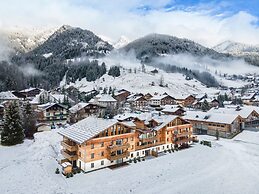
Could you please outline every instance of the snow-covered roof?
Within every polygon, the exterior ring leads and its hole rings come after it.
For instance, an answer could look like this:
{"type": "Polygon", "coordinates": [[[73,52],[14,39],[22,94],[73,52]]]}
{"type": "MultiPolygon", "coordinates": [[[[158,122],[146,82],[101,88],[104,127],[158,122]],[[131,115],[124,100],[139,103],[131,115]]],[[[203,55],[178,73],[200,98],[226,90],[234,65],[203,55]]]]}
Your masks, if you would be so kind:
{"type": "Polygon", "coordinates": [[[17,98],[11,91],[8,91],[4,92],[0,92],[0,99],[3,100],[18,100],[18,96],[17,98]]]}
{"type": "Polygon", "coordinates": [[[118,121],[114,119],[105,119],[93,117],[90,116],[74,124],[67,128],[62,129],[59,133],[60,134],[80,144],[81,144],[90,139],[104,130],[112,126],[117,123],[118,123],[118,121]]]}
{"type": "Polygon", "coordinates": [[[243,118],[247,118],[253,111],[257,111],[255,112],[259,113],[259,107],[251,106],[243,106],[238,108],[237,106],[228,106],[230,107],[220,108],[212,108],[207,112],[210,113],[215,113],[226,114],[239,115],[243,118]]]}
{"type": "Polygon", "coordinates": [[[162,112],[174,113],[175,112],[180,109],[182,109],[182,108],[176,105],[165,105],[163,108],[162,112]]]}
{"type": "Polygon", "coordinates": [[[208,122],[220,123],[227,124],[231,124],[238,116],[238,114],[234,114],[218,113],[213,113],[198,111],[187,111],[185,116],[183,118],[188,120],[192,120],[208,122]]]}
{"type": "Polygon", "coordinates": [[[88,105],[90,104],[88,103],[81,102],[71,107],[69,110],[71,113],[75,113],[80,110],[87,106],[88,105]]]}
{"type": "Polygon", "coordinates": [[[106,94],[102,95],[98,100],[100,102],[116,102],[118,101],[111,96],[106,94]]]}
{"type": "Polygon", "coordinates": [[[72,166],[72,164],[68,162],[65,162],[60,165],[64,168],[65,168],[69,166],[72,166]]]}
{"type": "Polygon", "coordinates": [[[34,90],[38,88],[36,88],[31,87],[26,89],[19,91],[22,92],[26,93],[34,90]]]}
{"type": "Polygon", "coordinates": [[[242,100],[251,100],[253,98],[255,98],[253,97],[257,94],[255,93],[249,93],[251,94],[247,94],[241,97],[242,100]]]}
{"type": "Polygon", "coordinates": [[[166,97],[170,95],[155,95],[149,100],[161,100],[166,97]]]}
{"type": "Polygon", "coordinates": [[[38,108],[44,110],[45,110],[55,105],[57,105],[61,107],[66,108],[66,107],[60,104],[54,103],[48,103],[44,104],[38,105],[38,108]]]}

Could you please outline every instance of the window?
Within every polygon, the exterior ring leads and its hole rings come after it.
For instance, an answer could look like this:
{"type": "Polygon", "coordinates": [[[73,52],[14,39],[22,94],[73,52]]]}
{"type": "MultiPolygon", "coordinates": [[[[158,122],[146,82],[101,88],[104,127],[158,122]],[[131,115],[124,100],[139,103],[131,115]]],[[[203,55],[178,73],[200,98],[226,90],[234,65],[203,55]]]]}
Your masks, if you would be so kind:
{"type": "Polygon", "coordinates": [[[134,139],[134,137],[131,137],[131,141],[135,140],[134,139]]]}
{"type": "Polygon", "coordinates": [[[146,152],[142,151],[142,155],[143,154],[146,152]]]}
{"type": "Polygon", "coordinates": [[[137,156],[139,156],[139,152],[137,152],[137,156]]]}
{"type": "Polygon", "coordinates": [[[91,153],[91,159],[95,158],[94,157],[94,153],[91,153]]]}
{"type": "Polygon", "coordinates": [[[102,142],[101,145],[101,147],[104,147],[104,142],[102,142]]]}
{"type": "Polygon", "coordinates": [[[133,157],[133,153],[131,153],[131,159],[133,157]]]}
{"type": "Polygon", "coordinates": [[[167,145],[167,148],[169,148],[169,145],[167,145]]]}
{"type": "Polygon", "coordinates": [[[79,157],[81,157],[81,152],[79,150],[79,157]]]}
{"type": "Polygon", "coordinates": [[[104,156],[104,151],[102,151],[101,154],[101,156],[104,156]]]}
{"type": "Polygon", "coordinates": [[[102,165],[104,165],[104,161],[102,159],[101,164],[102,165]]]}
{"type": "Polygon", "coordinates": [[[94,168],[94,163],[91,163],[91,168],[94,168]]]}
{"type": "Polygon", "coordinates": [[[94,149],[94,144],[91,144],[91,149],[94,149]]]}

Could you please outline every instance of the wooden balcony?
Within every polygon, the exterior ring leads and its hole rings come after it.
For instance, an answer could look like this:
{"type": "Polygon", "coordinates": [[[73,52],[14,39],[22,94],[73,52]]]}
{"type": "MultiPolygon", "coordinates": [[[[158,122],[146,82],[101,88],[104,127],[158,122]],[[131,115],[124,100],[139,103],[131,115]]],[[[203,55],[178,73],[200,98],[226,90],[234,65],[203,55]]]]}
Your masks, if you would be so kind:
{"type": "Polygon", "coordinates": [[[61,152],[62,155],[67,159],[71,161],[79,159],[78,158],[78,157],[75,152],[70,152],[66,150],[62,149],[61,152]]]}
{"type": "Polygon", "coordinates": [[[130,148],[130,144],[128,143],[124,143],[126,144],[119,145],[115,145],[107,146],[107,150],[110,152],[113,152],[119,150],[124,150],[130,148]]]}
{"type": "Polygon", "coordinates": [[[175,135],[178,139],[180,137],[188,136],[192,135],[192,131],[184,131],[186,132],[179,133],[175,135]]]}
{"type": "Polygon", "coordinates": [[[153,143],[141,145],[136,146],[136,150],[140,150],[148,148],[153,148],[151,147],[157,146],[163,144],[165,144],[165,141],[160,142],[153,143]]]}
{"type": "Polygon", "coordinates": [[[194,139],[190,138],[186,138],[182,139],[179,139],[175,141],[175,144],[177,144],[190,143],[188,142],[193,140],[194,139]]]}
{"type": "Polygon", "coordinates": [[[61,144],[63,147],[65,149],[71,152],[77,151],[77,147],[76,144],[73,143],[68,141],[62,141],[61,144]]]}
{"type": "Polygon", "coordinates": [[[118,155],[112,155],[112,154],[107,156],[107,159],[111,161],[120,159],[128,157],[128,156],[131,154],[127,151],[123,153],[118,155]]]}
{"type": "Polygon", "coordinates": [[[151,137],[145,138],[141,138],[138,140],[144,143],[147,142],[155,142],[153,141],[157,139],[157,137],[155,136],[151,137]]]}

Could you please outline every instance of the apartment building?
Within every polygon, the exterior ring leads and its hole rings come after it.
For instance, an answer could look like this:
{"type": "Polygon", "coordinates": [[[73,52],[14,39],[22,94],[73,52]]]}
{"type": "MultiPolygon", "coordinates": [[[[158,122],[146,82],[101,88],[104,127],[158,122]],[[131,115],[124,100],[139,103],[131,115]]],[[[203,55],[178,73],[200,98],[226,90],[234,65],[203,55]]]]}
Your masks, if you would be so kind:
{"type": "Polygon", "coordinates": [[[171,115],[153,116],[141,114],[140,115],[129,120],[125,121],[119,121],[115,119],[104,119],[93,117],[89,117],[65,129],[64,129],[59,132],[63,137],[61,144],[63,148],[61,152],[64,157],[63,162],[70,162],[73,166],[81,169],[86,172],[122,163],[134,158],[155,155],[166,150],[177,147],[185,147],[192,142],[192,125],[180,117],[171,115]]]}

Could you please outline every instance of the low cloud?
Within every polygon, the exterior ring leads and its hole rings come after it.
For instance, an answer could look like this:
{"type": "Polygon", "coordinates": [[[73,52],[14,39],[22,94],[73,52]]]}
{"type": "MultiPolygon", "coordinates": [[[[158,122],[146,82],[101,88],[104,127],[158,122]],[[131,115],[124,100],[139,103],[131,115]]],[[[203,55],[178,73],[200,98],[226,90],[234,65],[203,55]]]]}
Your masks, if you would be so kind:
{"type": "Polygon", "coordinates": [[[24,76],[40,76],[44,75],[43,72],[42,72],[38,70],[31,64],[28,64],[24,66],[20,66],[18,67],[21,72],[23,72],[24,76]]]}
{"type": "Polygon", "coordinates": [[[78,0],[73,1],[69,0],[39,0],[35,1],[27,0],[22,1],[18,0],[0,1],[0,23],[3,28],[9,28],[14,26],[31,27],[56,27],[64,24],[68,24],[73,26],[77,26],[94,31],[97,34],[106,36],[115,41],[122,35],[124,35],[132,40],[150,33],[158,33],[174,35],[175,36],[188,38],[207,46],[211,47],[226,40],[230,40],[252,44],[259,44],[259,29],[256,23],[258,23],[258,17],[252,15],[243,11],[230,15],[223,13],[219,14],[212,11],[218,6],[207,6],[199,5],[199,9],[195,9],[195,7],[189,8],[166,10],[164,7],[172,1],[166,0],[145,0],[141,1],[137,0],[123,1],[123,3],[119,0],[110,0],[108,3],[107,0],[94,1],[86,0],[82,1],[78,0]]]}
{"type": "Polygon", "coordinates": [[[174,65],[180,67],[184,67],[189,69],[203,71],[207,71],[213,73],[217,72],[222,74],[225,73],[232,75],[235,74],[256,73],[257,73],[258,69],[258,67],[253,66],[246,63],[244,60],[240,59],[217,60],[207,56],[201,57],[197,57],[192,55],[186,54],[179,54],[177,55],[171,55],[163,57],[156,58],[155,60],[157,63],[161,63],[174,65]]]}

